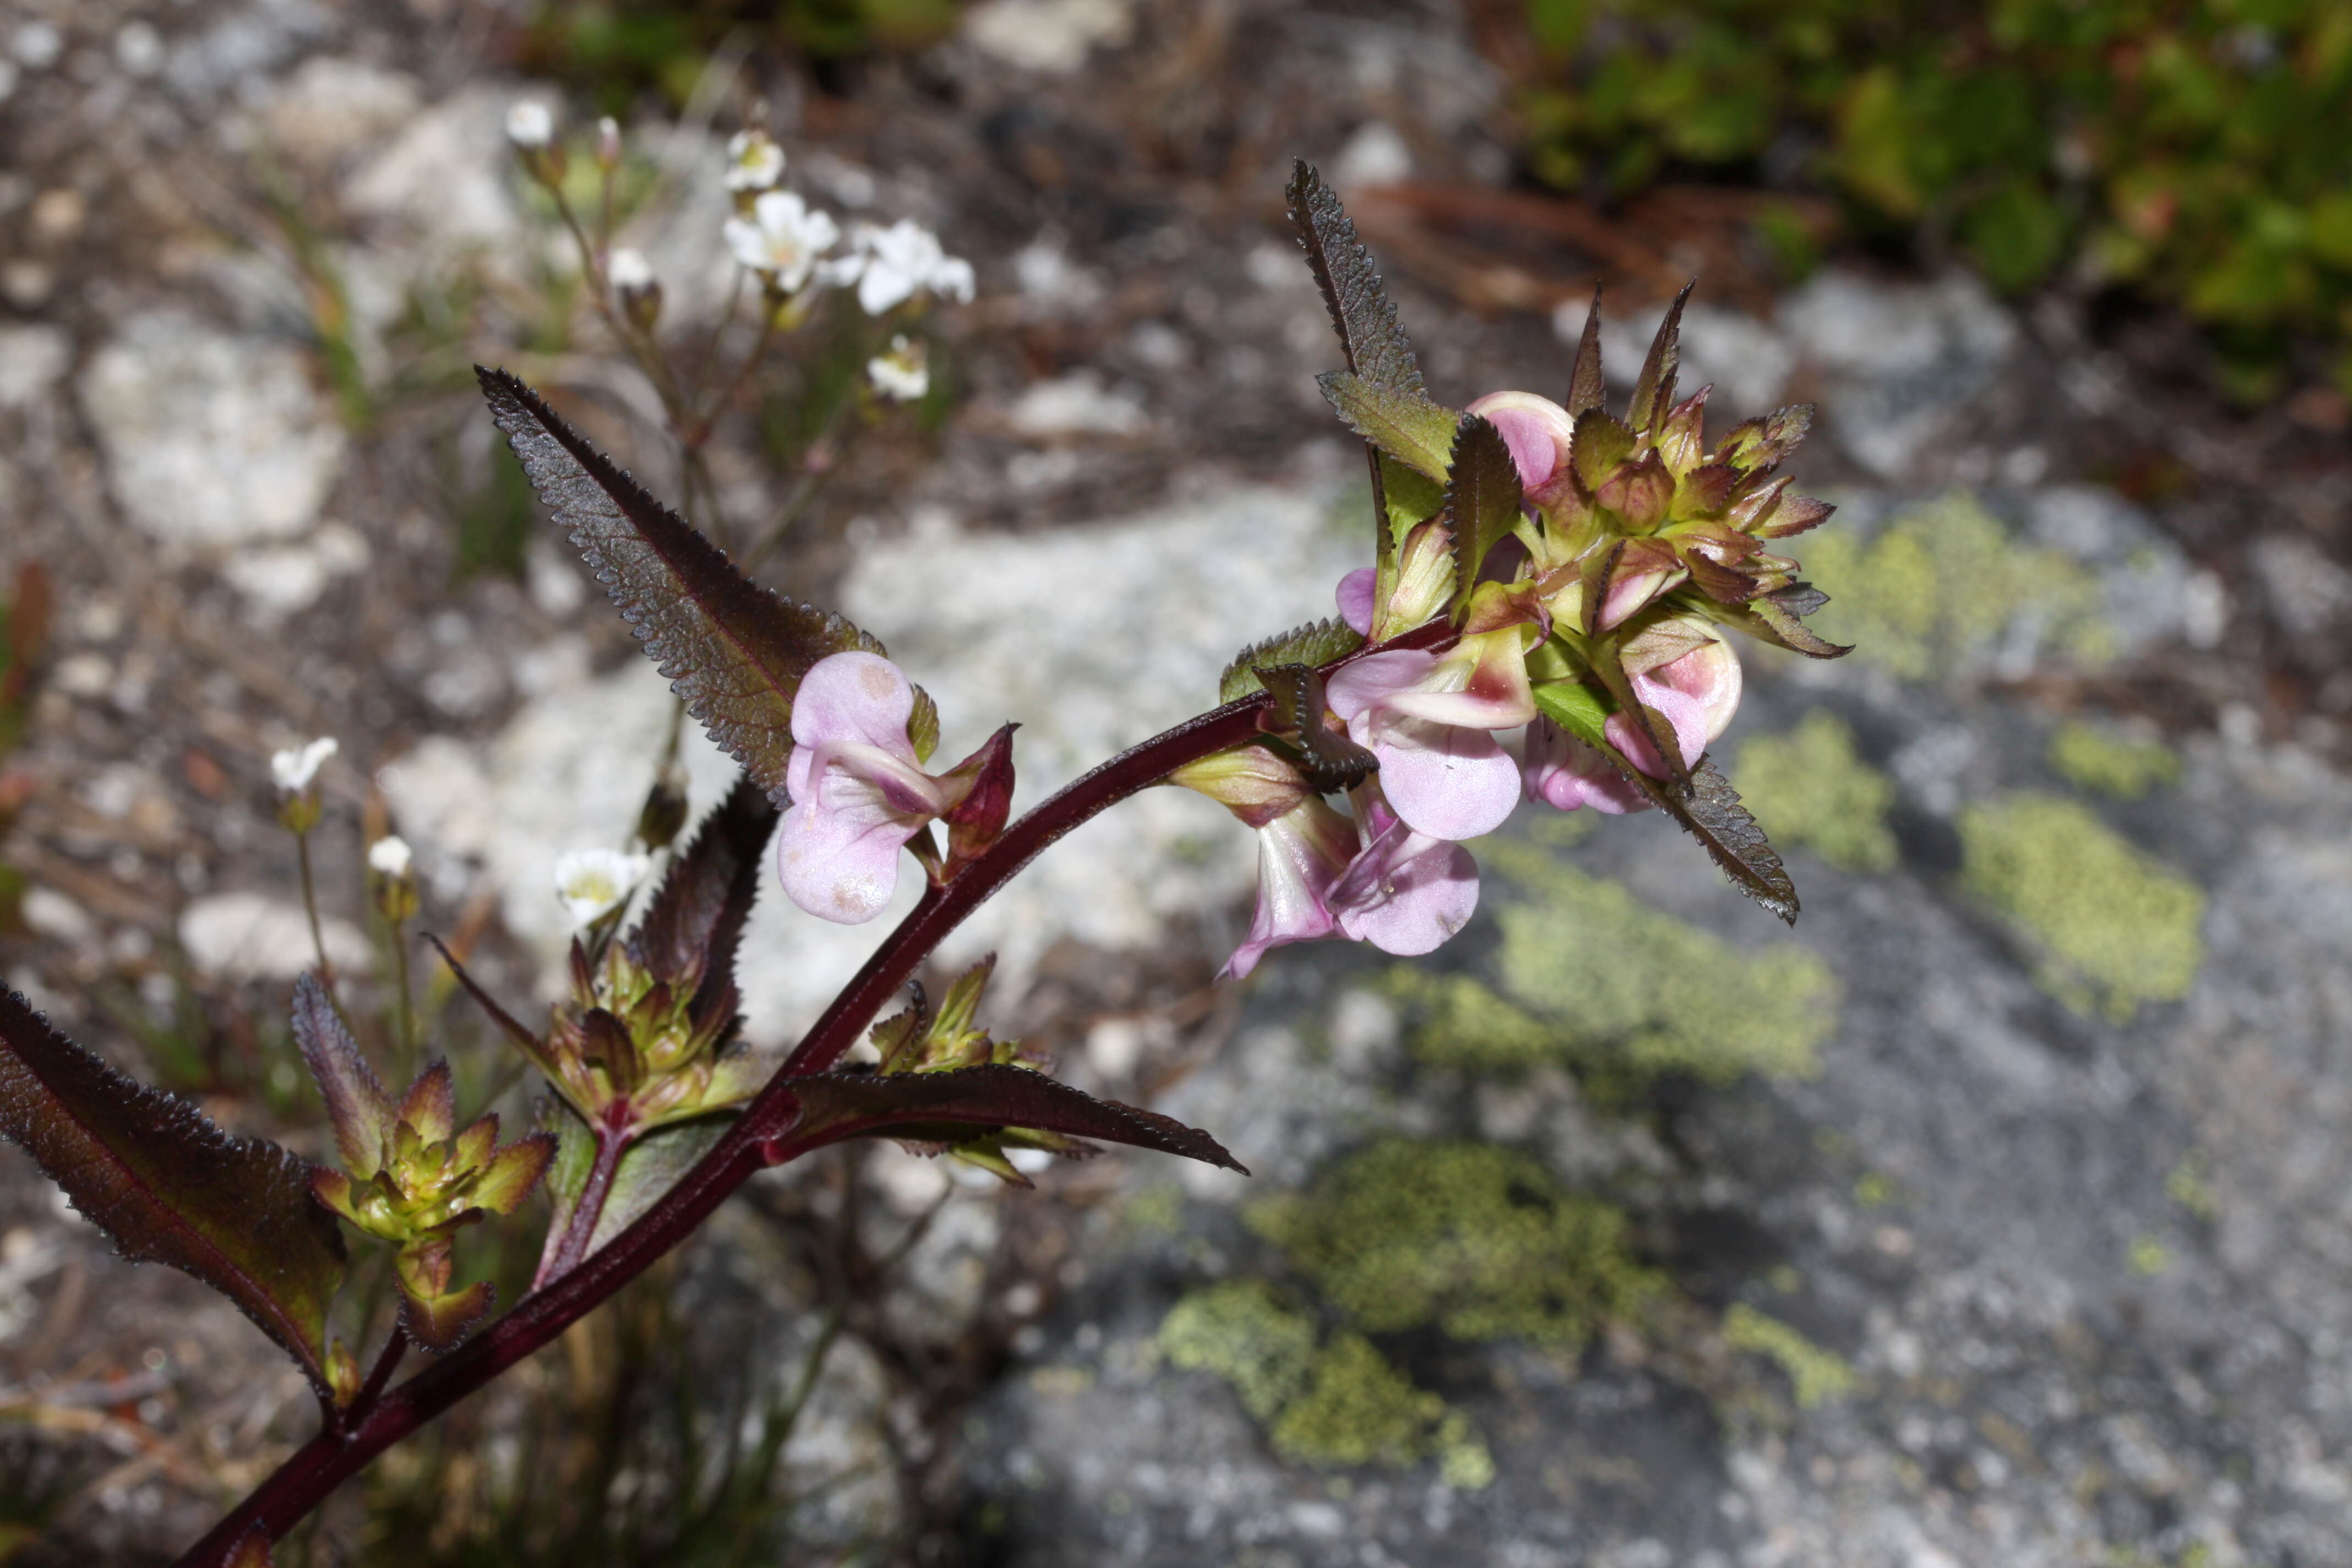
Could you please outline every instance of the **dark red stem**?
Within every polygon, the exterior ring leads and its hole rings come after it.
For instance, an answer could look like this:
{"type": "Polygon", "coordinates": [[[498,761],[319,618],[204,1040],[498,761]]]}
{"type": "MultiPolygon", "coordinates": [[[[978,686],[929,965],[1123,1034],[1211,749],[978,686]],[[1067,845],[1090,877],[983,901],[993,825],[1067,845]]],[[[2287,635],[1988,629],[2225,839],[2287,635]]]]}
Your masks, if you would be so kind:
{"type": "MultiPolygon", "coordinates": [[[[570,1272],[583,1260],[609,1196],[622,1156],[635,1138],[632,1126],[596,1128],[597,1147],[594,1159],[578,1201],[551,1254],[542,1260],[534,1287],[570,1272]]],[[[625,1101],[618,1107],[625,1111],[625,1101]]]]}
{"type": "MultiPolygon", "coordinates": [[[[176,1568],[220,1568],[235,1547],[257,1527],[276,1541],[381,1452],[551,1341],[688,1237],[752,1173],[802,1152],[786,1142],[800,1109],[791,1080],[831,1068],[944,938],[970,913],[1051,844],[1094,816],[1184,764],[1251,740],[1266,699],[1259,693],[1191,720],[1099,765],[1025,815],[944,888],[933,888],[883,942],[719,1142],[648,1211],[604,1247],[383,1398],[347,1431],[323,1431],[294,1454],[180,1560],[176,1568]]],[[[1388,648],[1433,647],[1450,639],[1453,628],[1442,619],[1381,645],[1388,648]]]]}

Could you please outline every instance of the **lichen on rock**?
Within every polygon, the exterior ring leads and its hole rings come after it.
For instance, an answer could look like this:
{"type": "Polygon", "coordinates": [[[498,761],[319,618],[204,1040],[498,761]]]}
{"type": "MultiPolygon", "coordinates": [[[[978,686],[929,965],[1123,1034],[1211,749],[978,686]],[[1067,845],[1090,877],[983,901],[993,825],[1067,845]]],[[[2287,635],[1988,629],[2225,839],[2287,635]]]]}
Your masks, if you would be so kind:
{"type": "Polygon", "coordinates": [[[1390,1139],[1371,1145],[1327,1172],[1307,1192],[1268,1198],[1246,1212],[1247,1223],[1276,1246],[1356,1327],[1375,1333],[1433,1326],[1465,1342],[1510,1338],[1572,1352],[1605,1321],[1631,1316],[1666,1289],[1662,1277],[1633,1260],[1627,1247],[1625,1215],[1608,1203],[1562,1191],[1538,1162],[1517,1151],[1484,1144],[1390,1139]]]}
{"type": "Polygon", "coordinates": [[[1846,1360],[1819,1346],[1790,1325],[1743,1303],[1734,1303],[1726,1313],[1721,1326],[1725,1341],[1735,1350],[1764,1355],[1778,1364],[1790,1379],[1795,1401],[1800,1409],[1808,1409],[1854,1392],[1858,1377],[1846,1360]]]}
{"type": "Polygon", "coordinates": [[[2143,1003],[2176,1001],[2186,995],[2202,962],[2203,890],[2125,841],[2084,805],[2063,798],[2027,791],[1962,810],[1958,822],[1963,847],[1962,886],[2005,919],[2032,946],[2034,976],[2046,990],[2079,1012],[2102,1014],[2117,1024],[2130,1021],[2143,1003]]]}
{"type": "Polygon", "coordinates": [[[2156,788],[2176,783],[2182,769],[2178,752],[2159,740],[2137,738],[2077,721],[2061,724],[2049,742],[2048,761],[2053,769],[2076,786],[2120,799],[2138,799],[2156,788]]]}
{"type": "Polygon", "coordinates": [[[1896,794],[1892,781],[1858,756],[1851,729],[1832,712],[1815,709],[1785,733],[1759,735],[1747,742],[1738,753],[1732,782],[1775,845],[1807,847],[1834,866],[1855,872],[1884,872],[1897,864],[1897,847],[1885,817],[1896,794]]]}

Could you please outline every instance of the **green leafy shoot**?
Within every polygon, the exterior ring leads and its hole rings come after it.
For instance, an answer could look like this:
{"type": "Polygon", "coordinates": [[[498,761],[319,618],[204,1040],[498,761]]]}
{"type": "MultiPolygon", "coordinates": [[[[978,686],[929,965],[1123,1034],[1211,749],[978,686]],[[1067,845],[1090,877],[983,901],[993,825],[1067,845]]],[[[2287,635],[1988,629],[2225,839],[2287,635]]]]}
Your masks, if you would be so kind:
{"type": "Polygon", "coordinates": [[[1234,702],[1265,689],[1257,672],[1260,668],[1293,664],[1318,667],[1328,665],[1362,647],[1364,637],[1339,619],[1320,620],[1250,646],[1236,655],[1219,678],[1219,701],[1234,702]]]}

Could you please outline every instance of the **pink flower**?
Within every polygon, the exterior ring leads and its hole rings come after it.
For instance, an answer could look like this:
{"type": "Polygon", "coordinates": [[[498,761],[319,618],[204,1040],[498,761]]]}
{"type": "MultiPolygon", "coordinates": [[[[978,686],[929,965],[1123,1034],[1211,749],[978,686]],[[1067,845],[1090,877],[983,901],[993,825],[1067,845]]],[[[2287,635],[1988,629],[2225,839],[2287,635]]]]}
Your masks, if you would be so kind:
{"type": "Polygon", "coordinates": [[[1339,668],[1328,680],[1328,700],[1358,744],[1370,748],[1380,761],[1381,790],[1400,818],[1414,831],[1440,839],[1462,840],[1493,831],[1507,817],[1520,795],[1519,770],[1492,733],[1526,723],[1536,714],[1517,626],[1464,637],[1444,655],[1404,648],[1372,653],[1339,668]]]}
{"type": "Polygon", "coordinates": [[[1265,952],[1276,946],[1340,935],[1402,957],[1431,952],[1465,925],[1477,905],[1476,864],[1461,846],[1414,832],[1395,817],[1374,786],[1360,794],[1367,833],[1317,796],[1307,795],[1293,809],[1259,828],[1260,872],[1258,900],[1249,934],[1230,958],[1223,974],[1236,979],[1249,975],[1265,952]]]}
{"type": "Polygon", "coordinates": [[[1570,460],[1575,423],[1562,406],[1536,394],[1506,390],[1486,395],[1472,402],[1464,412],[1488,419],[1503,437],[1518,470],[1524,493],[1532,495],[1549,483],[1570,460]]]}
{"type": "Polygon", "coordinates": [[[899,850],[930,821],[948,813],[971,788],[971,781],[936,778],[921,770],[906,730],[914,702],[913,688],[895,665],[876,654],[853,651],[830,656],[815,664],[803,678],[794,700],[791,722],[794,746],[785,781],[792,804],[779,826],[778,868],[787,897],[806,912],[842,923],[860,923],[881,912],[896,889],[899,850]]]}
{"type": "Polygon", "coordinates": [[[1475,912],[1479,893],[1475,861],[1461,845],[1415,832],[1393,816],[1375,787],[1360,797],[1360,806],[1366,813],[1369,840],[1335,887],[1330,897],[1342,934],[1396,956],[1418,956],[1435,950],[1465,926],[1475,912]]]}
{"type": "Polygon", "coordinates": [[[1377,570],[1368,567],[1350,572],[1341,578],[1335,594],[1337,606],[1344,622],[1361,636],[1369,637],[1371,631],[1377,580],[1377,570]]]}
{"type": "MultiPolygon", "coordinates": [[[[1634,695],[1668,721],[1685,768],[1696,765],[1708,745],[1727,730],[1742,693],[1743,677],[1735,651],[1711,628],[1706,628],[1699,644],[1630,678],[1634,695]]],[[[1648,798],[1597,748],[1565,731],[1549,720],[1538,720],[1529,726],[1523,768],[1526,794],[1566,811],[1587,805],[1612,816],[1647,808],[1648,798]]],[[[1644,773],[1660,780],[1672,776],[1643,726],[1630,713],[1611,714],[1602,726],[1607,741],[1644,773]]],[[[1642,637],[1628,645],[1629,669],[1643,649],[1642,637]]]]}
{"type": "Polygon", "coordinates": [[[1259,882],[1257,904],[1248,936],[1229,959],[1222,974],[1237,980],[1250,974],[1264,953],[1273,947],[1328,937],[1339,928],[1329,897],[1357,851],[1354,826],[1318,795],[1307,795],[1294,808],[1258,829],[1259,882]]]}

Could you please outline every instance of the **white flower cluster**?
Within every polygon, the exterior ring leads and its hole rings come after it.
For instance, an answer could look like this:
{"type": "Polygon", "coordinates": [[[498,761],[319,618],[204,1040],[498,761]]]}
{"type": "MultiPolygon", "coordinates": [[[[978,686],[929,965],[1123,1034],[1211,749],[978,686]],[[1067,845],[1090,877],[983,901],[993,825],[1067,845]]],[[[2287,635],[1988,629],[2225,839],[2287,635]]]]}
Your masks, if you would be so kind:
{"type": "Polygon", "coordinates": [[[927,395],[929,385],[926,345],[903,334],[895,335],[887,353],[868,360],[866,369],[877,391],[891,400],[902,403],[919,401],[927,395]]]}
{"type": "Polygon", "coordinates": [[[845,237],[833,216],[812,206],[797,193],[776,188],[786,165],[783,151],[761,131],[739,132],[728,143],[725,184],[738,201],[738,212],[724,223],[724,240],[737,262],[787,295],[812,285],[856,289],[860,309],[877,317],[924,293],[952,302],[969,302],[975,293],[975,275],[970,261],[947,255],[936,234],[905,218],[887,227],[857,224],[838,254],[832,254],[845,237]]]}

